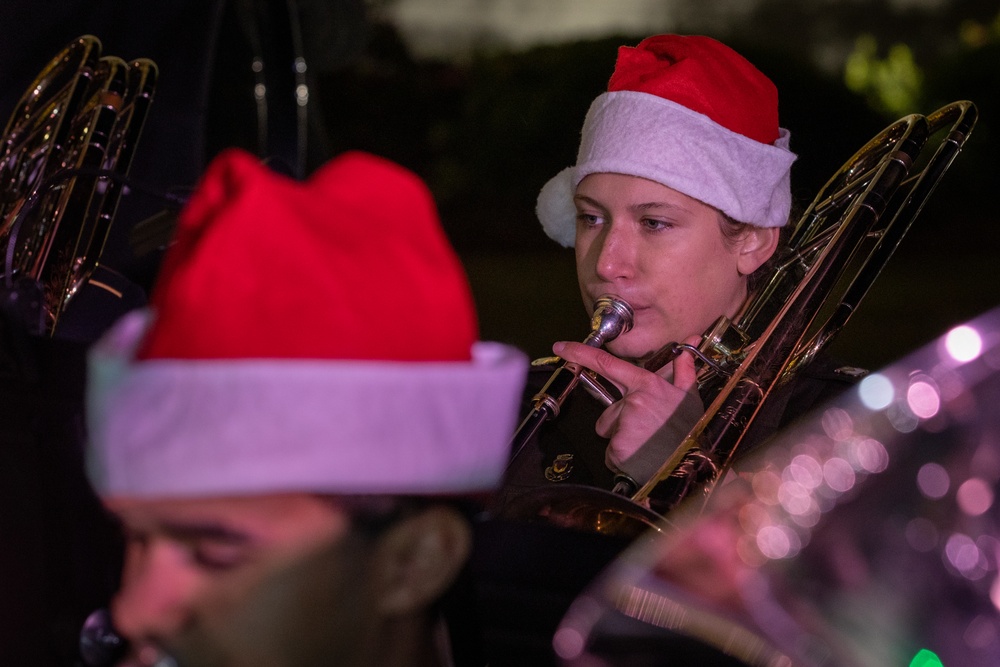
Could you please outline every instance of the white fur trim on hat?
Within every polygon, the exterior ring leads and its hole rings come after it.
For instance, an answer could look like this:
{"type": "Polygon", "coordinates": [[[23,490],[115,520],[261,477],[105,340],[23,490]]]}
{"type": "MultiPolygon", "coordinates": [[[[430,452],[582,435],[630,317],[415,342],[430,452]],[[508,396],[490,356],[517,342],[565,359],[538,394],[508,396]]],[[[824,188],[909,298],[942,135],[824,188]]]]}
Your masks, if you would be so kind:
{"type": "Polygon", "coordinates": [[[151,497],[240,495],[297,491],[343,494],[457,494],[487,491],[498,487],[507,461],[527,369],[527,358],[517,349],[495,343],[475,343],[472,362],[400,362],[320,360],[133,360],[134,348],[148,324],[149,314],[144,311],[128,314],[91,350],[88,401],[90,440],[88,470],[95,487],[102,495],[151,497]]]}
{"type": "Polygon", "coordinates": [[[774,145],[763,144],[719,125],[706,116],[659,96],[635,91],[614,91],[597,96],[585,118],[576,166],[563,170],[543,187],[539,195],[536,212],[546,234],[564,246],[574,246],[576,210],[573,201],[576,186],[591,173],[615,173],[641,177],[660,183],[718,209],[738,221],[764,227],[780,227],[787,223],[791,208],[790,169],[797,156],[789,150],[789,132],[782,127],[774,145]]]}

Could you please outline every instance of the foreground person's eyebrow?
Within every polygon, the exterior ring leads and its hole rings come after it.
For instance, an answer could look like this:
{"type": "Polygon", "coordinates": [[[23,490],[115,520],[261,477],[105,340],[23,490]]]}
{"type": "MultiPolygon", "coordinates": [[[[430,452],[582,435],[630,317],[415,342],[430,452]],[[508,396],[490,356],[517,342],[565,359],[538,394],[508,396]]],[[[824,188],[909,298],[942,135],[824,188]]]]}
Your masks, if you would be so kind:
{"type": "Polygon", "coordinates": [[[247,533],[216,522],[192,522],[166,521],[161,524],[163,532],[175,538],[184,540],[203,539],[209,539],[228,542],[234,544],[248,544],[253,542],[254,538],[247,533]]]}

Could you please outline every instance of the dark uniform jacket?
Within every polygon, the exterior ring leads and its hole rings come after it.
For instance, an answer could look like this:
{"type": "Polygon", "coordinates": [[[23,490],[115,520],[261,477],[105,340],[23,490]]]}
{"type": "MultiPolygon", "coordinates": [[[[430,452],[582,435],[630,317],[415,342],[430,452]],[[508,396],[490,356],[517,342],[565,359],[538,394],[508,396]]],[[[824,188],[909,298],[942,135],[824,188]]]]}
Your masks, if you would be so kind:
{"type": "MultiPolygon", "coordinates": [[[[609,441],[595,434],[595,422],[605,408],[584,391],[577,389],[566,399],[557,418],[546,422],[513,458],[506,480],[501,504],[526,489],[545,485],[578,484],[610,490],[614,485],[614,474],[605,464],[605,451],[609,441]]],[[[793,380],[777,388],[752,423],[737,452],[737,459],[742,458],[791,422],[839,394],[865,373],[857,368],[841,366],[821,355],[797,374],[793,380]]],[[[532,398],[545,383],[554,369],[553,365],[532,368],[525,396],[524,414],[530,411],[532,398]]]]}
{"type": "MultiPolygon", "coordinates": [[[[546,422],[513,459],[504,486],[487,520],[478,526],[472,566],[478,599],[477,621],[482,625],[479,649],[486,658],[469,664],[555,666],[558,662],[552,650],[552,637],[568,606],[645,525],[633,522],[629,512],[640,507],[623,497],[610,494],[615,475],[604,465],[607,440],[595,435],[595,422],[605,407],[579,388],[566,399],[557,418],[546,422]],[[614,500],[631,506],[628,510],[619,505],[621,522],[611,531],[566,521],[558,504],[565,498],[573,508],[581,500],[602,503],[614,500]],[[603,489],[584,499],[578,494],[585,489],[569,489],[568,484],[603,489]]],[[[741,458],[783,427],[851,386],[864,372],[838,365],[821,357],[800,371],[792,381],[776,389],[755,419],[739,448],[741,458]]],[[[553,373],[554,366],[533,367],[525,394],[524,415],[530,412],[532,399],[553,373]]]]}

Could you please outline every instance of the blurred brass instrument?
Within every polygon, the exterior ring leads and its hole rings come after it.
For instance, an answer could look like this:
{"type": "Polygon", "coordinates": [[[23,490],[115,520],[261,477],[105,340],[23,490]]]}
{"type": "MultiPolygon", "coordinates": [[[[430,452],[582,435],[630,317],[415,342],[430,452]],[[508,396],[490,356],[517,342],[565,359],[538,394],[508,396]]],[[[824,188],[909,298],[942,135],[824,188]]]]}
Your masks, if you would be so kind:
{"type": "Polygon", "coordinates": [[[908,115],[891,124],[861,148],[830,178],[798,221],[769,278],[750,295],[734,319],[722,318],[705,334],[698,348],[669,343],[645,367],[656,371],[686,348],[700,360],[699,385],[703,396],[711,396],[706,412],[649,482],[639,488],[620,481],[612,492],[580,486],[537,487],[521,495],[503,513],[510,517],[537,518],[605,533],[611,513],[630,535],[650,527],[682,501],[695,495],[706,501],[714,485],[728,468],[754,419],[777,387],[793,378],[797,370],[811,361],[842,329],[963,146],[975,124],[978,110],[970,101],[956,101],[928,115],[908,115]]]}
{"type": "Polygon", "coordinates": [[[101,40],[86,34],[67,45],[42,70],[20,98],[4,130],[0,152],[0,247],[4,249],[3,282],[6,308],[18,308],[30,333],[53,335],[64,309],[97,268],[125,185],[126,176],[152,99],[157,78],[157,66],[149,59],[138,59],[128,63],[116,56],[101,55],[101,40]]]}

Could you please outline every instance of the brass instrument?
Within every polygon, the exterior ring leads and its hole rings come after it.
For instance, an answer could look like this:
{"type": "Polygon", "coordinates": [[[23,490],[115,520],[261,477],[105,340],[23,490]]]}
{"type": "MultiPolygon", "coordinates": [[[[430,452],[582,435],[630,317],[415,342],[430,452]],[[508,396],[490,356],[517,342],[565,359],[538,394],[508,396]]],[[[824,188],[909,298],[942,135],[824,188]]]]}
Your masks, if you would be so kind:
{"type": "MultiPolygon", "coordinates": [[[[608,402],[613,400],[595,374],[573,363],[556,360],[557,367],[541,390],[534,396],[532,409],[522,422],[514,436],[511,447],[513,461],[544,421],[557,417],[565,399],[581,382],[601,400],[608,402]]],[[[591,331],[582,343],[599,348],[631,329],[634,317],[633,308],[623,300],[611,295],[603,295],[596,300],[591,320],[591,331]]]]}
{"type": "MultiPolygon", "coordinates": [[[[622,516],[623,494],[633,504],[631,533],[653,524],[651,513],[661,517],[686,498],[697,495],[704,501],[730,464],[753,420],[775,390],[818,354],[844,326],[965,143],[977,119],[977,109],[970,101],[957,101],[927,115],[907,115],[884,129],[853,155],[825,184],[798,222],[768,281],[750,295],[734,319],[720,318],[693,352],[704,365],[699,371],[700,390],[715,397],[700,420],[649,481],[637,489],[618,484],[614,492],[580,486],[540,487],[524,493],[502,512],[508,517],[538,518],[601,532],[609,507],[622,516]]],[[[669,361],[687,346],[669,344],[646,367],[653,371],[669,361]]]]}
{"type": "Polygon", "coordinates": [[[138,59],[128,63],[116,56],[101,55],[101,40],[85,34],[66,46],[40,72],[18,102],[6,126],[0,148],[0,241],[5,252],[2,273],[6,307],[18,308],[29,333],[53,335],[66,306],[97,268],[125,185],[125,179],[155,90],[157,67],[150,59],[138,59]]]}

